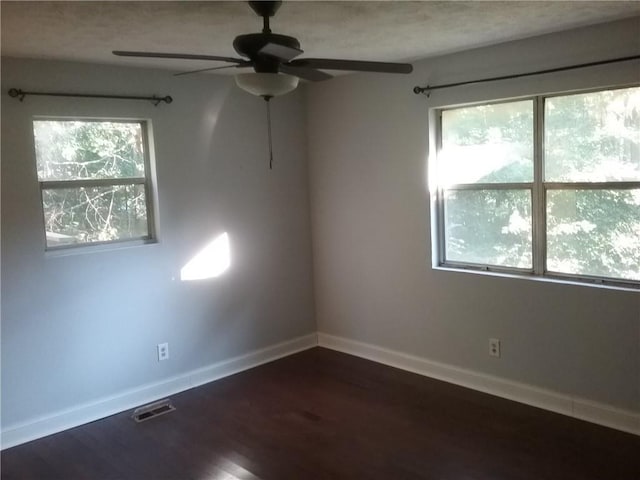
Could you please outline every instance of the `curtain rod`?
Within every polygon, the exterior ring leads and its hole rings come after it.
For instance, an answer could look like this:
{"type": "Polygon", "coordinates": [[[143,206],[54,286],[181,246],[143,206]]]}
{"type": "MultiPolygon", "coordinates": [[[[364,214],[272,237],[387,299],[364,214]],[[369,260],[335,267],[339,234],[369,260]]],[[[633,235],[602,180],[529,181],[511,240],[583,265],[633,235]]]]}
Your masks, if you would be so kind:
{"type": "Polygon", "coordinates": [[[416,94],[425,94],[428,98],[432,90],[455,87],[460,86],[495,81],[511,79],[531,76],[570,70],[575,69],[602,65],[633,60],[640,59],[640,55],[635,55],[633,56],[623,57],[612,59],[593,62],[574,65],[530,72],[475,80],[446,84],[431,86],[428,85],[424,87],[416,86],[412,90],[416,94]]]}
{"type": "Polygon", "coordinates": [[[23,101],[25,96],[29,95],[42,96],[72,97],[89,98],[119,99],[140,100],[145,100],[153,102],[155,106],[156,106],[162,102],[169,104],[173,101],[172,97],[168,95],[163,97],[155,96],[157,95],[149,96],[133,96],[117,95],[95,94],[62,93],[58,92],[31,92],[13,88],[8,91],[9,96],[13,98],[17,98],[21,101],[23,101]]]}

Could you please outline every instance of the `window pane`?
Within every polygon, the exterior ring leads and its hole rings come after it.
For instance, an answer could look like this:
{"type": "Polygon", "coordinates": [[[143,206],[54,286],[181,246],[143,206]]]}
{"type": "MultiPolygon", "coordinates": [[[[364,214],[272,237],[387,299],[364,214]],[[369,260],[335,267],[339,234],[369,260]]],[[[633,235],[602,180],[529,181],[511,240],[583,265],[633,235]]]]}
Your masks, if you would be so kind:
{"type": "Polygon", "coordinates": [[[33,122],[38,175],[39,181],[54,180],[95,179],[145,177],[142,127],[140,123],[111,122],[107,121],[63,121],[37,120],[33,122]]]}
{"type": "Polygon", "coordinates": [[[532,240],[531,195],[529,190],[456,190],[445,192],[445,238],[446,260],[499,266],[532,268],[532,240]]]}
{"type": "Polygon", "coordinates": [[[438,181],[440,185],[449,185],[459,183],[492,183],[529,182],[533,181],[533,102],[529,100],[515,102],[478,106],[442,111],[442,147],[438,157],[438,181]]]}
{"type": "Polygon", "coordinates": [[[623,279],[640,280],[640,189],[628,190],[613,190],[553,190],[547,192],[547,270],[555,272],[589,275],[623,279]]]}
{"type": "Polygon", "coordinates": [[[574,181],[595,182],[640,180],[640,88],[631,88],[550,98],[545,100],[545,177],[546,181],[570,182],[574,181]]]}
{"type": "Polygon", "coordinates": [[[144,184],[98,187],[83,187],[64,189],[51,189],[42,191],[44,211],[47,247],[53,247],[72,244],[109,241],[148,237],[148,231],[144,184]]]}

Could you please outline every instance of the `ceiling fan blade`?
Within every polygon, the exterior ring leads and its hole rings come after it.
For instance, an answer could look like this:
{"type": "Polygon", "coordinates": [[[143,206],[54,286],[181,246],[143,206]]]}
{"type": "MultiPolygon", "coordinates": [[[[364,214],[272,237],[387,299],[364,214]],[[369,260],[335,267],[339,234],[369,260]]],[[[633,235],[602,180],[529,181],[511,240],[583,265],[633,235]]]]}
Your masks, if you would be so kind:
{"type": "Polygon", "coordinates": [[[342,70],[387,73],[401,73],[405,74],[413,72],[413,68],[411,64],[401,63],[393,63],[369,61],[348,60],[338,59],[305,58],[294,60],[289,64],[292,66],[298,66],[316,69],[342,70]]]}
{"type": "Polygon", "coordinates": [[[248,67],[252,65],[252,63],[248,61],[243,64],[233,65],[227,65],[215,67],[206,68],[187,71],[182,72],[174,74],[174,76],[179,76],[198,73],[209,71],[216,70],[231,68],[239,68],[248,67]]]}
{"type": "Polygon", "coordinates": [[[304,52],[301,49],[279,44],[273,43],[267,43],[257,52],[260,54],[268,55],[279,59],[287,62],[298,56],[304,52]]]}
{"type": "Polygon", "coordinates": [[[246,60],[238,58],[206,55],[193,54],[175,53],[151,52],[129,51],[119,51],[117,50],[112,52],[115,56],[155,58],[171,58],[175,59],[198,60],[220,61],[240,64],[246,62],[246,60]]]}
{"type": "Polygon", "coordinates": [[[301,66],[295,66],[288,64],[282,64],[279,68],[280,72],[296,76],[305,80],[312,81],[321,81],[333,78],[332,75],[326,73],[319,70],[314,69],[301,66]]]}

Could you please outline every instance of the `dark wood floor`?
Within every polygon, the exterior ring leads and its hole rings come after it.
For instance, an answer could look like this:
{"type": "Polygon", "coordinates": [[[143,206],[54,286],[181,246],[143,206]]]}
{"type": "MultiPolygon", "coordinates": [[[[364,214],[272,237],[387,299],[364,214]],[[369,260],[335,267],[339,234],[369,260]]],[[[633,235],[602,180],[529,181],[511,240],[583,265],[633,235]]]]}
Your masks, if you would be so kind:
{"type": "Polygon", "coordinates": [[[176,411],[136,425],[126,412],[2,452],[2,480],[20,479],[103,480],[130,479],[134,480],[321,479],[546,480],[640,480],[640,437],[583,422],[321,348],[315,348],[172,397],[176,411]]]}

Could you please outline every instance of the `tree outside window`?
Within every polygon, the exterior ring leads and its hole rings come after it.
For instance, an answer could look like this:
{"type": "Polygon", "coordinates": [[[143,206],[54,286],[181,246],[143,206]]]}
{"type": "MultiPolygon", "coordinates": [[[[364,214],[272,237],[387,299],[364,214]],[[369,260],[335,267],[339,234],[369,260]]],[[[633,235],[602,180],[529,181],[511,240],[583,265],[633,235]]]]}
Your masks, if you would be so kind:
{"type": "Polygon", "coordinates": [[[439,216],[440,265],[488,270],[519,271],[538,275],[561,276],[585,280],[639,283],[640,279],[640,87],[609,90],[448,109],[440,111],[440,146],[437,158],[437,212],[439,216]]]}
{"type": "Polygon", "coordinates": [[[42,119],[33,121],[37,169],[41,192],[47,248],[138,239],[151,240],[149,164],[146,123],[136,121],[59,120],[42,119]]]}

